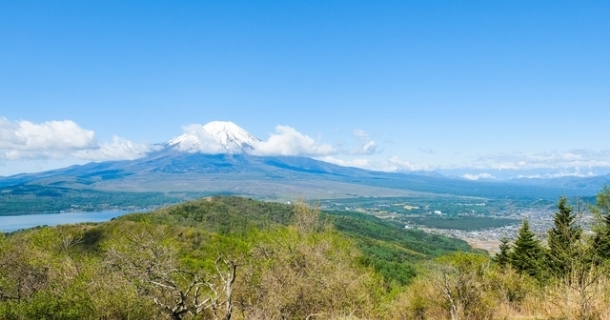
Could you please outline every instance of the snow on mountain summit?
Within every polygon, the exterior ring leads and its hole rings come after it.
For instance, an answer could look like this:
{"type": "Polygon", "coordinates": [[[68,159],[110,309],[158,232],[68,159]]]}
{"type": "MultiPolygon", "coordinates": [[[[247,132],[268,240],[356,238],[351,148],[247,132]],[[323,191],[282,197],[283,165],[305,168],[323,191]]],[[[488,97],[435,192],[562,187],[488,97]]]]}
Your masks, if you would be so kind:
{"type": "Polygon", "coordinates": [[[225,149],[234,151],[241,150],[245,148],[252,148],[255,143],[260,141],[260,140],[232,122],[214,121],[203,126],[202,129],[214,137],[216,141],[222,145],[225,149]]]}
{"type": "Polygon", "coordinates": [[[166,144],[167,147],[175,148],[181,151],[213,153],[240,153],[244,151],[253,149],[255,143],[259,142],[260,140],[232,122],[226,121],[213,121],[203,125],[191,125],[184,128],[184,134],[170,140],[166,144]]]}

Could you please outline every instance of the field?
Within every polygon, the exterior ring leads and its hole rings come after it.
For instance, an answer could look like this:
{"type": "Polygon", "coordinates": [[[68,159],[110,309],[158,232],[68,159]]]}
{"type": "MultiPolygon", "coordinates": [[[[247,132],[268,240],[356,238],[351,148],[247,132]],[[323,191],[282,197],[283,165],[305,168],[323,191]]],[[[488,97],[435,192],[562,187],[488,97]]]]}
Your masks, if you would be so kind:
{"type": "Polygon", "coordinates": [[[471,197],[441,194],[415,194],[408,197],[363,197],[339,199],[325,199],[317,202],[323,209],[338,210],[347,210],[365,212],[382,215],[386,214],[409,215],[427,215],[460,216],[468,215],[475,216],[508,216],[516,214],[523,210],[535,208],[548,208],[554,206],[553,200],[534,200],[526,198],[521,199],[505,198],[493,198],[471,197]]]}
{"type": "Polygon", "coordinates": [[[426,216],[422,217],[408,217],[406,222],[410,225],[417,225],[424,226],[429,228],[462,230],[469,231],[503,227],[509,225],[514,225],[519,224],[522,220],[503,218],[487,217],[465,216],[445,217],[426,216]]]}

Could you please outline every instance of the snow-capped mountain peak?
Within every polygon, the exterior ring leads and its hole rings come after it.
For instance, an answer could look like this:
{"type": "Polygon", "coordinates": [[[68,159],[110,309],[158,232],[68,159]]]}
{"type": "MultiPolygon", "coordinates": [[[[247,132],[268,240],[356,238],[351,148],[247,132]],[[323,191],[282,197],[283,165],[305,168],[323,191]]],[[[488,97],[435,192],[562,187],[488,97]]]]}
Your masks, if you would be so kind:
{"type": "Polygon", "coordinates": [[[240,153],[244,151],[251,150],[256,142],[260,140],[232,122],[228,121],[213,121],[203,125],[192,125],[185,128],[185,133],[168,141],[165,146],[181,150],[179,151],[214,153],[240,153]]]}

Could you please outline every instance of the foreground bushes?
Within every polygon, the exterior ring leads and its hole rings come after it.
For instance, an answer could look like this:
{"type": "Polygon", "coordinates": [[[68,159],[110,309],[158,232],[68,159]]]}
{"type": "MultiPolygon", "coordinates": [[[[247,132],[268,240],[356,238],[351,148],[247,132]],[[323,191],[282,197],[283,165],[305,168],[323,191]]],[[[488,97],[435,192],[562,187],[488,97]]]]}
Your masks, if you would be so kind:
{"type": "MultiPolygon", "coordinates": [[[[357,243],[320,220],[319,212],[301,204],[295,208],[292,225],[222,234],[210,232],[201,228],[150,222],[143,215],[136,221],[122,220],[96,225],[81,225],[39,229],[0,237],[0,319],[417,319],[610,319],[610,266],[596,245],[610,239],[601,236],[610,234],[602,218],[596,234],[565,237],[558,233],[553,251],[564,250],[560,259],[549,259],[549,250],[524,228],[522,233],[524,238],[504,247],[503,254],[492,260],[488,256],[465,252],[456,252],[418,263],[413,273],[418,275],[405,285],[388,276],[389,268],[378,268],[361,254],[357,243]],[[519,256],[532,258],[524,263],[519,256]],[[567,246],[561,241],[575,241],[567,246]],[[536,255],[526,255],[530,249],[536,255]]],[[[570,213],[566,202],[559,208],[564,217],[570,213]]],[[[390,249],[396,243],[378,242],[390,249]]],[[[579,228],[564,228],[571,232],[579,228]]]]}

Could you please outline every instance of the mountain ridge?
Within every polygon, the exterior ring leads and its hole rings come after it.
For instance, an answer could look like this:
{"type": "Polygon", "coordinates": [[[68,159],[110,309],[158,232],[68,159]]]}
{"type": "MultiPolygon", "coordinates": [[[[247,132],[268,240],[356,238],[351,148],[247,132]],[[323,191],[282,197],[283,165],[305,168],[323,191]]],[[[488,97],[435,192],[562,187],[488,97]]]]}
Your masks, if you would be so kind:
{"type": "Polygon", "coordinates": [[[309,198],[321,198],[371,196],[404,196],[415,193],[453,194],[467,196],[500,197],[527,197],[554,198],[560,194],[581,195],[579,190],[562,189],[549,186],[530,186],[511,183],[466,181],[435,176],[402,173],[380,172],[340,166],[306,157],[294,156],[255,156],[248,154],[206,154],[165,149],[136,160],[110,161],[80,165],[32,174],[23,174],[0,179],[0,187],[23,185],[35,185],[110,191],[150,191],[163,192],[186,191],[227,192],[238,194],[268,197],[291,198],[302,196],[309,198]]]}
{"type": "Polygon", "coordinates": [[[555,198],[560,195],[591,196],[610,180],[610,176],[586,180],[571,179],[536,181],[475,181],[459,178],[450,178],[435,172],[382,172],[342,166],[303,156],[258,156],[251,153],[261,141],[234,123],[226,121],[214,121],[202,126],[194,125],[185,128],[185,133],[166,142],[144,157],[133,160],[95,162],[42,172],[0,177],[0,188],[21,185],[34,185],[108,191],[201,192],[228,192],[235,194],[290,198],[296,196],[312,197],[403,196],[417,192],[484,197],[526,197],[555,198]]]}

